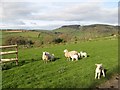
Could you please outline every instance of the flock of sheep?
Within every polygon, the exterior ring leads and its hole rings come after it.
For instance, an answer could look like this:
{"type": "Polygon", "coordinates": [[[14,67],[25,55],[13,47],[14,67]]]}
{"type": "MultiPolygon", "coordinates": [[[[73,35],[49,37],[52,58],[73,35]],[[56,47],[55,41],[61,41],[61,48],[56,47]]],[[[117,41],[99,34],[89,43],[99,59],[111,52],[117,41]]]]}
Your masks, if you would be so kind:
{"type": "MultiPolygon", "coordinates": [[[[69,51],[66,49],[65,48],[64,53],[65,57],[69,60],[72,59],[72,61],[76,60],[76,61],[80,58],[86,57],[85,58],[87,57],[87,53],[86,52],[82,52],[82,50],[79,54],[77,51],[69,51]]],[[[42,58],[45,62],[52,61],[56,58],[55,57],[54,54],[49,54],[51,53],[44,51],[46,52],[43,52],[42,58]]]]}
{"type": "MultiPolygon", "coordinates": [[[[81,52],[73,51],[68,51],[66,48],[64,51],[64,55],[67,59],[68,60],[70,61],[71,58],[73,62],[74,60],[78,61],[79,58],[86,58],[88,56],[86,52],[82,52],[81,50],[81,52]]],[[[101,72],[105,78],[105,74],[104,69],[102,65],[103,64],[94,64],[97,66],[95,72],[95,80],[96,78],[100,79],[100,78],[101,72]]],[[[45,61],[46,62],[55,60],[55,55],[54,54],[50,54],[50,53],[45,51],[44,53],[43,51],[42,57],[43,61],[45,61]]]]}

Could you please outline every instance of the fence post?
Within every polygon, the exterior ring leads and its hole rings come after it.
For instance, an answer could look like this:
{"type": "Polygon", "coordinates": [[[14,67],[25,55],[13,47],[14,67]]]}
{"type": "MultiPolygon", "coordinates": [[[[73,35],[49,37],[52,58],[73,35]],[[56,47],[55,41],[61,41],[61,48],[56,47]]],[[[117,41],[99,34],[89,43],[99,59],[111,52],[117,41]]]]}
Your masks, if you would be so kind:
{"type": "Polygon", "coordinates": [[[16,52],[17,50],[16,56],[17,60],[16,61],[16,65],[18,65],[18,44],[16,47],[16,52]]]}

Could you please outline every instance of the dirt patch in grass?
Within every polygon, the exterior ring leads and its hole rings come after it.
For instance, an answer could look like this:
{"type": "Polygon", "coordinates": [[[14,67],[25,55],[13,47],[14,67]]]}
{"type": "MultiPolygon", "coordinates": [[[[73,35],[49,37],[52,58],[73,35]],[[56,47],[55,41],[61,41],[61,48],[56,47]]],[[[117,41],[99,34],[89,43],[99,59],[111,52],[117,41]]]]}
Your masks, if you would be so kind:
{"type": "Polygon", "coordinates": [[[116,90],[116,89],[119,90],[118,88],[120,88],[120,82],[119,84],[120,74],[115,74],[117,75],[113,75],[111,79],[102,84],[98,86],[96,86],[96,90],[98,90],[102,88],[111,88],[112,90],[112,88],[116,90]]]}

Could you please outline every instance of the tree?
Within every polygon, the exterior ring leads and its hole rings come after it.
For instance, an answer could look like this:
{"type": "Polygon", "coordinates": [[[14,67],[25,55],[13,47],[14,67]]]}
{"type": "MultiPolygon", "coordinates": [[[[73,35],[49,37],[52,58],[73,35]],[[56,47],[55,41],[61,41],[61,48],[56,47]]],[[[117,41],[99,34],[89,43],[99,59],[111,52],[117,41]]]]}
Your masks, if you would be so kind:
{"type": "Polygon", "coordinates": [[[60,38],[56,38],[52,40],[54,41],[53,42],[57,44],[58,43],[60,43],[64,40],[60,38]]]}

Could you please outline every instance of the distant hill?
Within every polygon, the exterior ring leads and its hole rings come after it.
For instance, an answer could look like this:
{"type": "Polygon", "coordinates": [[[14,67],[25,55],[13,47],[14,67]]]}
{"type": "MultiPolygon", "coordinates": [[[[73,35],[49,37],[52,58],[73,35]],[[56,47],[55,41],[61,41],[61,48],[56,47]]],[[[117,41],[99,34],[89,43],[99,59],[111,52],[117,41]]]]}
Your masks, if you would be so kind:
{"type": "Polygon", "coordinates": [[[97,36],[101,36],[99,35],[103,36],[115,34],[119,33],[118,32],[118,26],[109,25],[103,24],[95,24],[91,25],[87,25],[83,26],[79,25],[67,25],[66,27],[66,25],[52,31],[57,32],[68,33],[72,35],[77,36],[84,34],[84,35],[87,34],[93,35],[93,34],[97,36]]]}
{"type": "Polygon", "coordinates": [[[92,25],[87,25],[83,26],[79,25],[66,25],[61,27],[54,30],[52,31],[59,32],[69,32],[67,31],[71,32],[71,29],[73,31],[77,30],[77,31],[81,30],[79,31],[91,31],[89,30],[93,31],[106,32],[116,31],[118,27],[118,26],[109,25],[103,24],[94,24],[92,25]]]}
{"type": "Polygon", "coordinates": [[[60,28],[68,28],[79,29],[80,25],[65,25],[60,28]]]}

